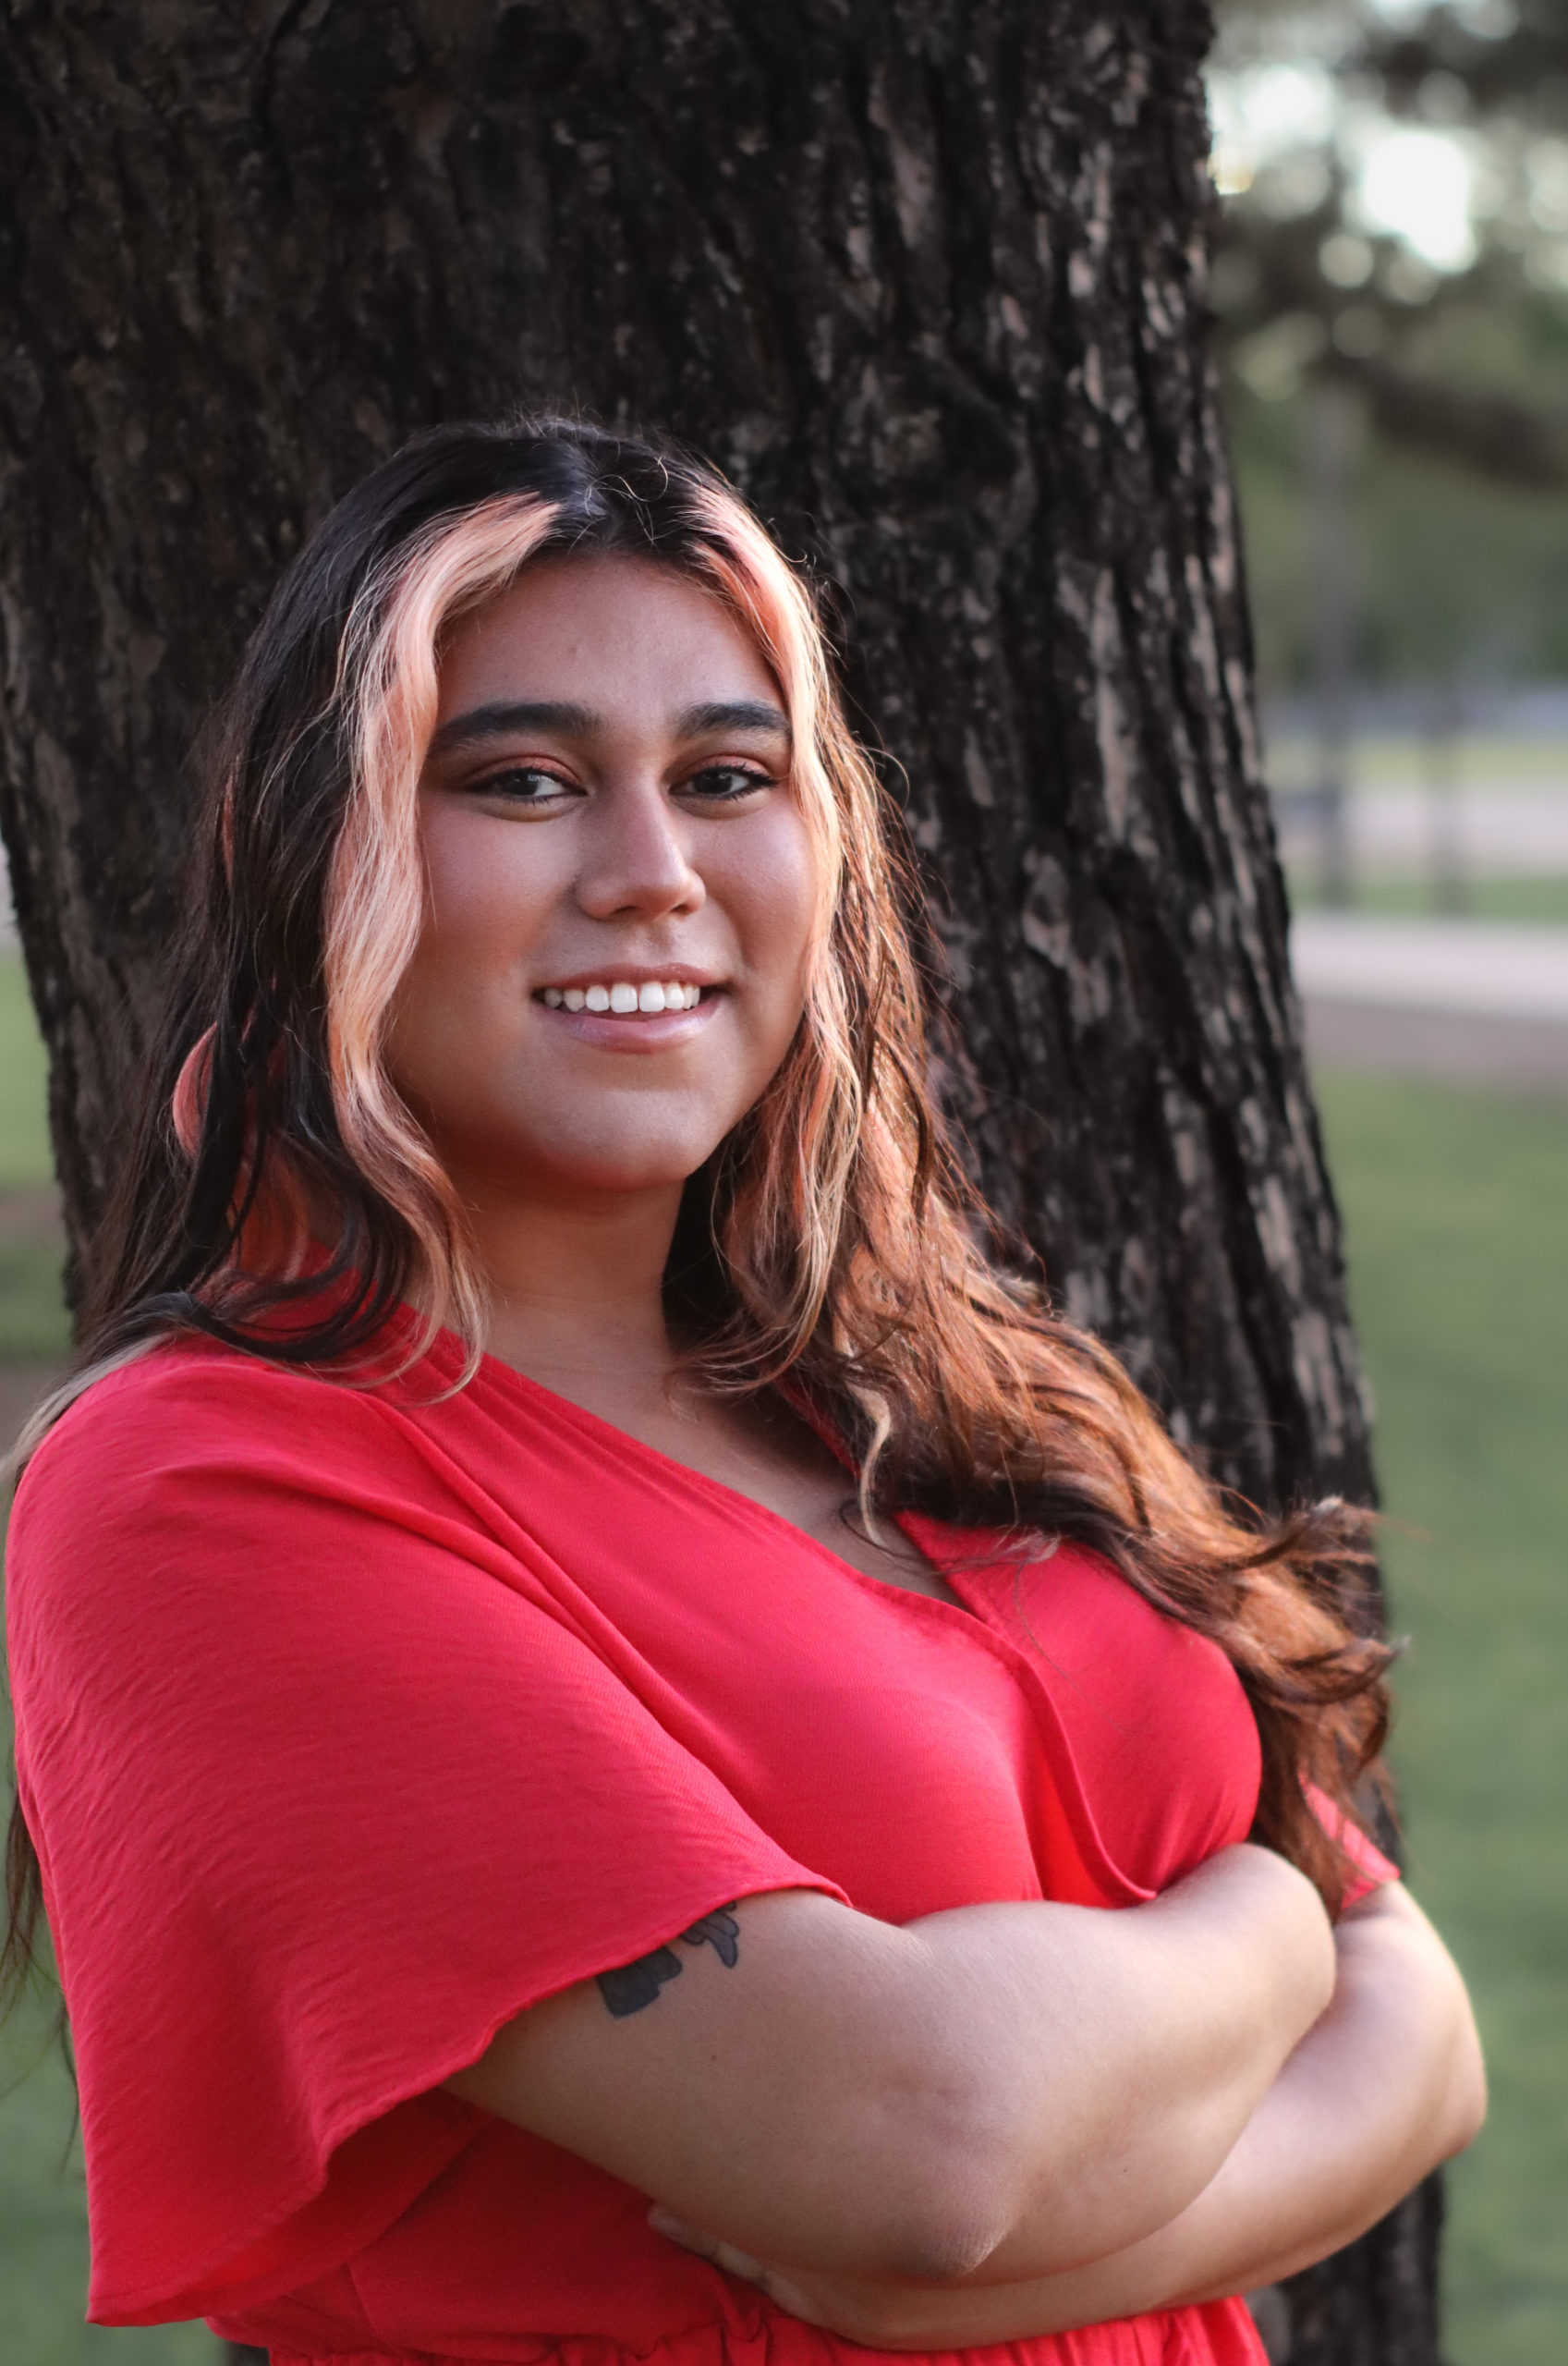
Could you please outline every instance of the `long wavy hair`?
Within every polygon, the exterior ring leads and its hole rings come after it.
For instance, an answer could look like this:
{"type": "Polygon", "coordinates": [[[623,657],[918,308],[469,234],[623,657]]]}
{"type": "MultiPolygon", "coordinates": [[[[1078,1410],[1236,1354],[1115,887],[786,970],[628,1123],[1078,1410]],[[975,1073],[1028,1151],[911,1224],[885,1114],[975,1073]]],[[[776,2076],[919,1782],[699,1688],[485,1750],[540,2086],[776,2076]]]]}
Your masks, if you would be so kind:
{"type": "MultiPolygon", "coordinates": [[[[686,1188],[665,1282],[692,1384],[735,1396],[780,1390],[848,1449],[869,1517],[916,1509],[980,1529],[1067,1538],[1100,1552],[1157,1610],[1218,1642],[1234,1665],[1257,1717],[1264,1771],[1255,1834],[1302,1867],[1337,1907],[1348,1864],[1308,1786],[1344,1817],[1386,1735],[1386,1647],[1365,1630],[1366,1517],[1331,1500],[1267,1518],[1230,1501],[1183,1455],[1113,1356],[976,1245],[992,1233],[932,1102],[910,920],[918,897],[896,816],[845,720],[811,589],[721,477],[673,445],[542,418],[444,428],[412,443],[341,502],[284,578],[211,731],[189,911],[122,1189],[92,1259],[75,1371],[30,1424],[20,1455],[95,1378],[175,1333],[197,1329],[242,1351],[373,1384],[395,1309],[412,1302],[424,1319],[408,1358],[444,1324],[482,1354],[486,1299],[453,1186],[385,1065],[388,1012],[422,924],[416,790],[435,717],[442,631],[534,564],[566,555],[633,554],[692,579],[743,624],[775,677],[793,727],[792,783],[815,848],[819,907],[804,1011],[789,1052],[761,1098],[686,1188]],[[332,1212],[331,1254],[310,1259],[306,1210],[332,1212]]],[[[18,1807],[10,1826],[6,1969],[20,1977],[31,1961],[42,1901],[37,1860],[18,1807]]]]}

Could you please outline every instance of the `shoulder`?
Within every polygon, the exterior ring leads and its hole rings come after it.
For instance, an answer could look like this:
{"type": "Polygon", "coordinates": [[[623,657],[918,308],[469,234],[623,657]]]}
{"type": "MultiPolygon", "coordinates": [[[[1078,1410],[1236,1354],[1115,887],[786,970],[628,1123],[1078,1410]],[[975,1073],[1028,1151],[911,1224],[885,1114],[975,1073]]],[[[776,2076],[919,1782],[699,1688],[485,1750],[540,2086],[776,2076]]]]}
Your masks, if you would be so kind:
{"type": "Polygon", "coordinates": [[[315,1372],[290,1370],[199,1336],[184,1336],[158,1343],[92,1381],[53,1425],[31,1457],[18,1488],[18,1511],[61,1492],[91,1470],[99,1483],[220,1461],[258,1465],[284,1450],[308,1464],[356,1432],[377,1436],[386,1426],[373,1396],[315,1372]]]}
{"type": "Polygon", "coordinates": [[[170,1341],[95,1382],[49,1432],[21,1479],[6,1543],[6,1623],[18,1704],[88,1699],[134,1681],[145,1701],[179,1691],[183,1716],[200,1682],[270,1682],[266,1669],[332,1666],[346,1684],[370,1652],[391,1653],[404,1672],[427,1653],[432,1628],[468,1622],[469,1659],[494,1653],[493,1624],[504,1595],[524,1615],[511,1566],[465,1500],[458,1473],[429,1451],[423,1413],[408,1390],[373,1391],[268,1364],[212,1342],[170,1341]]]}
{"type": "Polygon", "coordinates": [[[427,1493],[432,1482],[406,1406],[317,1372],[290,1370],[199,1336],[161,1343],[91,1383],[38,1445],[19,1481],[7,1534],[7,1574],[13,1580],[61,1558],[76,1564],[111,1553],[124,1566],[140,1566],[151,1549],[165,1559],[181,1533],[218,1530],[260,1540],[280,1526],[298,1526],[312,1506],[334,1503],[369,1507],[427,1493]]]}

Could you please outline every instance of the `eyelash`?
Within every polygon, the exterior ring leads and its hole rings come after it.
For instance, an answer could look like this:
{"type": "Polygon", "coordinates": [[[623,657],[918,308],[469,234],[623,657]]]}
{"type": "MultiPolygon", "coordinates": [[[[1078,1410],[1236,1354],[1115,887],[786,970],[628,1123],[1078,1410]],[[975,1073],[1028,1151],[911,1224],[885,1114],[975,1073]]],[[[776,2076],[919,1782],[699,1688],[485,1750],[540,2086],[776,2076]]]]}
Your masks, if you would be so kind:
{"type": "MultiPolygon", "coordinates": [[[[738,785],[699,799],[703,804],[717,805],[737,801],[755,790],[776,786],[775,775],[734,762],[702,765],[677,787],[687,791],[699,780],[717,778],[727,779],[738,785]]],[[[570,786],[540,765],[513,765],[474,783],[474,791],[480,795],[504,797],[512,795],[511,783],[550,782],[557,792],[565,790],[570,786]]],[[[541,804],[548,800],[550,790],[538,794],[516,797],[517,803],[541,804]]]]}
{"type": "Polygon", "coordinates": [[[688,790],[699,780],[717,778],[728,779],[740,785],[725,790],[721,795],[705,799],[704,802],[718,803],[737,800],[750,791],[776,785],[773,776],[760,769],[754,771],[741,764],[733,762],[702,766],[680,785],[688,790]]]}

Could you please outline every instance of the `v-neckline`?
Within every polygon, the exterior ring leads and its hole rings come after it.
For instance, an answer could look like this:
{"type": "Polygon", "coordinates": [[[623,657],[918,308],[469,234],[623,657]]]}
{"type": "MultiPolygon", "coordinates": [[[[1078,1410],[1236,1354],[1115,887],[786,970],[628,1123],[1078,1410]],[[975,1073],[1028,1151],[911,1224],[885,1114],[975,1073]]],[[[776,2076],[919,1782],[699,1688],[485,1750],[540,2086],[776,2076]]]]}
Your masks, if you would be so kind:
{"type": "MultiPolygon", "coordinates": [[[[1032,1709],[1058,1774],[1063,1809],[1088,1882],[1100,1892],[1098,1903],[1121,1905],[1145,1902],[1150,1894],[1124,1872],[1106,1849],[1078,1774],[1072,1742],[1039,1667],[997,1622],[994,1604],[970,1578],[996,1561],[994,1534],[910,1512],[893,1514],[893,1522],[943,1578],[957,1599],[953,1602],[873,1577],[765,1504],[661,1450],[486,1351],[473,1369],[472,1381],[505,1407],[509,1400],[575,1425],[581,1432],[638,1459],[667,1483],[802,1549],[841,1583],[845,1580],[864,1599],[979,1650],[1005,1668],[1032,1709]]],[[[415,1362],[435,1363],[451,1384],[442,1395],[450,1401],[468,1360],[460,1339],[444,1329],[415,1362]]]]}
{"type": "MultiPolygon", "coordinates": [[[[674,1474],[711,1498],[756,1517],[767,1526],[816,1554],[834,1569],[885,1596],[900,1597],[925,1604],[972,1626],[978,1612],[953,1579],[954,1563],[931,1550],[934,1524],[916,1514],[894,1512],[887,1517],[952,1594],[953,1600],[866,1571],[772,1506],[654,1445],[539,1381],[504,1359],[485,1351],[474,1377],[501,1391],[519,1389],[554,1415],[563,1411],[590,1431],[643,1457],[662,1472],[674,1474]]],[[[822,1442],[847,1470],[851,1468],[833,1440],[822,1435],[822,1442]]],[[[443,1333],[434,1347],[445,1349],[450,1335],[443,1333]]]]}

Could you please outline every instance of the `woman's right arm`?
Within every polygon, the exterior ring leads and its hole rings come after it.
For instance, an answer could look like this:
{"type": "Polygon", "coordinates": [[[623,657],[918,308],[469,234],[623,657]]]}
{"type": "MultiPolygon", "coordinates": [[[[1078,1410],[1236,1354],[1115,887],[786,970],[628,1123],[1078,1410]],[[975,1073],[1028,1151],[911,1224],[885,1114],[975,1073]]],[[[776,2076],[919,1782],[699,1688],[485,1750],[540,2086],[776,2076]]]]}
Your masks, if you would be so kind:
{"type": "Polygon", "coordinates": [[[455,2092],[602,2166],[741,2250],[786,2264],[876,2278],[1015,2280],[1044,2275],[1125,2247],[1170,2222],[1209,2183],[1292,2049],[1329,2003],[1335,1970],[1331,1934],[1315,1892],[1271,1852],[1246,1846],[1227,1850],[1155,1901],[1123,1912],[1027,1903],[966,1907],[897,1929],[806,1891],[752,1896],[634,1966],[544,2000],[504,2026],[478,2062],[445,2083],[455,2092]]]}

